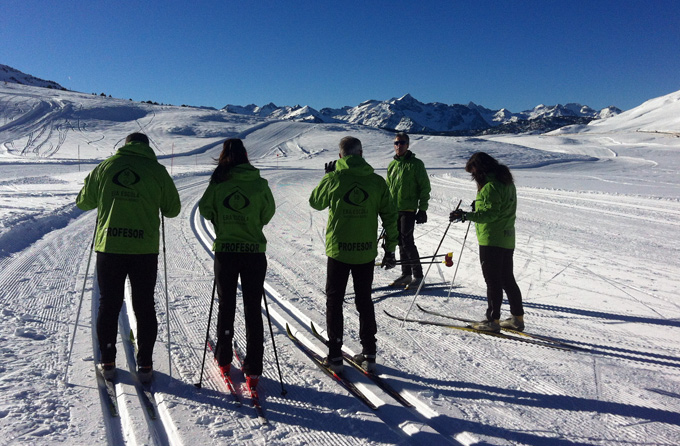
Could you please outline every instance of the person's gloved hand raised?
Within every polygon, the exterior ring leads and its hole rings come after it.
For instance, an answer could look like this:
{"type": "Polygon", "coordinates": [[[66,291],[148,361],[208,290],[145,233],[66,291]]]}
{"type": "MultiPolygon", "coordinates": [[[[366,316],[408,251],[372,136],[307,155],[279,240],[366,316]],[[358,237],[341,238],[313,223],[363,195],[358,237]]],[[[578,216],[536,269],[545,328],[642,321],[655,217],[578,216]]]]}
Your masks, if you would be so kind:
{"type": "Polygon", "coordinates": [[[332,162],[325,163],[324,169],[326,174],[331,172],[335,171],[336,165],[336,161],[330,161],[332,162]]]}

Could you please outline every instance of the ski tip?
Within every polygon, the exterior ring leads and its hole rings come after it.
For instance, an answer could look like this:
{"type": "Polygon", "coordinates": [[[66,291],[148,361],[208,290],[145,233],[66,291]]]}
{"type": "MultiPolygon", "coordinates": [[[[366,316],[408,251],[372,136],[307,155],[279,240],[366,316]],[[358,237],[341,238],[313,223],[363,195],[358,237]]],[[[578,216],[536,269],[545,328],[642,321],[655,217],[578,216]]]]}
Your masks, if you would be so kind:
{"type": "Polygon", "coordinates": [[[312,332],[316,337],[321,337],[321,336],[316,327],[312,321],[310,321],[310,324],[312,332]]]}

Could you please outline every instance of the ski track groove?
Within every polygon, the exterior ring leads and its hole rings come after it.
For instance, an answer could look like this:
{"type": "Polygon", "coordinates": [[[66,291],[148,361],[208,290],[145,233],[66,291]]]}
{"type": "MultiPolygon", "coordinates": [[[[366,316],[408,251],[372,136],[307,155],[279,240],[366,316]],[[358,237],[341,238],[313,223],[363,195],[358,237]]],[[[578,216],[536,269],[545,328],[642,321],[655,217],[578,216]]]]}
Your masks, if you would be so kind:
{"type": "Polygon", "coordinates": [[[26,432],[12,432],[0,427],[1,438],[19,441],[39,438],[61,429],[68,430],[70,403],[60,398],[58,388],[69,338],[69,331],[66,327],[67,322],[73,320],[72,304],[77,302],[75,291],[77,279],[81,277],[80,263],[71,260],[83,257],[87,251],[80,241],[79,223],[74,223],[71,231],[59,231],[55,235],[50,234],[19,254],[3,259],[0,263],[0,282],[4,291],[0,295],[0,305],[5,308],[12,306],[16,311],[2,310],[2,337],[14,338],[15,342],[9,343],[3,350],[4,363],[0,368],[4,375],[0,380],[0,388],[18,380],[23,384],[22,398],[4,392],[0,394],[0,404],[6,412],[5,419],[18,418],[26,420],[26,424],[35,426],[26,432]],[[34,389],[41,387],[35,383],[43,380],[51,384],[44,393],[33,395],[34,389]],[[42,398],[50,402],[46,407],[36,405],[42,398]],[[34,355],[41,355],[40,366],[36,368],[34,355]],[[13,372],[5,374],[5,366],[13,372]],[[48,338],[54,342],[44,342],[48,338]]]}

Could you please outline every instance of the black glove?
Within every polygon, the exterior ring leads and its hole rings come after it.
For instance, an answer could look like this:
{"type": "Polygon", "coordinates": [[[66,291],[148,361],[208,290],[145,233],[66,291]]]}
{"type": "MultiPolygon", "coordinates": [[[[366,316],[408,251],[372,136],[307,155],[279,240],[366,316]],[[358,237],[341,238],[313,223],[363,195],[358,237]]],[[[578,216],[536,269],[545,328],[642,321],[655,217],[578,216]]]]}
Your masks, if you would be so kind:
{"type": "Polygon", "coordinates": [[[324,169],[326,174],[331,172],[335,171],[336,163],[336,161],[330,161],[332,162],[325,163],[324,169]]]}
{"type": "Polygon", "coordinates": [[[465,213],[462,209],[457,209],[453,211],[450,214],[449,218],[450,222],[464,222],[465,220],[465,213]]]}
{"type": "Polygon", "coordinates": [[[386,251],[382,261],[382,267],[386,270],[388,270],[395,267],[397,263],[396,257],[394,252],[388,252],[386,251]]]}
{"type": "Polygon", "coordinates": [[[418,224],[422,224],[427,222],[427,215],[425,210],[419,210],[416,214],[415,223],[418,224]]]}

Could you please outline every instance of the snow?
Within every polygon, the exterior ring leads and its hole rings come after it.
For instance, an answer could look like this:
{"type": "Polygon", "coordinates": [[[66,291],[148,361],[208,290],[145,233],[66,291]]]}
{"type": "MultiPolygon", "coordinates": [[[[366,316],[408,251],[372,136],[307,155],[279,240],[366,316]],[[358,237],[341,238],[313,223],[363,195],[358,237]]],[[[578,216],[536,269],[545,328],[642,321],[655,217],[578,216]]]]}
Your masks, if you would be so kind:
{"type": "MultiPolygon", "coordinates": [[[[363,141],[366,158],[383,176],[393,153],[391,132],[351,124],[317,124],[270,120],[214,110],[154,105],[7,83],[0,86],[0,434],[0,444],[258,444],[313,445],[321,444],[674,445],[680,443],[680,277],[680,92],[650,100],[639,107],[589,126],[563,129],[544,135],[497,135],[477,139],[411,135],[411,150],[426,162],[433,186],[428,222],[415,229],[421,255],[433,254],[443,239],[440,253],[452,251],[455,267],[431,266],[427,282],[446,282],[445,288],[425,288],[415,303],[441,312],[471,319],[482,317],[487,304],[474,233],[466,224],[448,224],[448,213],[461,200],[466,208],[476,191],[463,167],[471,152],[485,150],[513,168],[519,196],[515,273],[525,299],[527,332],[553,337],[590,350],[586,352],[565,351],[440,327],[403,323],[383,315],[384,308],[403,316],[414,296],[384,297],[386,291],[375,291],[380,367],[386,379],[416,406],[407,410],[351,369],[348,373],[380,407],[372,411],[319,370],[285,335],[286,324],[317,352],[325,352],[309,331],[309,322],[324,328],[325,253],[323,243],[326,213],[314,211],[307,204],[308,195],[323,175],[323,164],[337,157],[337,141],[350,133],[363,141]],[[148,134],[160,159],[176,180],[184,206],[179,218],[166,220],[167,256],[161,256],[158,285],[159,340],[154,355],[160,420],[148,420],[136,392],[121,343],[118,358],[120,419],[109,419],[95,381],[92,325],[99,291],[92,279],[94,260],[87,270],[95,214],[76,209],[73,203],[87,173],[120,146],[125,135],[140,130],[148,134]],[[212,260],[206,245],[210,233],[194,211],[225,137],[243,137],[252,161],[268,180],[277,200],[277,213],[265,231],[268,241],[267,297],[286,396],[282,396],[271,339],[266,326],[265,373],[260,385],[270,426],[260,426],[250,406],[234,407],[213,363],[207,360],[202,389],[197,390],[212,287],[212,260]],[[167,261],[169,312],[166,305],[163,260],[167,261]],[[172,377],[166,347],[169,314],[172,377]],[[66,378],[67,356],[75,329],[75,341],[66,378]],[[450,297],[447,289],[457,269],[450,297]]],[[[358,320],[349,288],[345,315],[345,346],[350,354],[358,351],[358,320]]],[[[375,288],[386,286],[398,273],[376,269],[375,288]]],[[[244,346],[242,310],[237,313],[237,340],[244,346]]],[[[412,308],[410,316],[445,321],[412,308]]]]}

